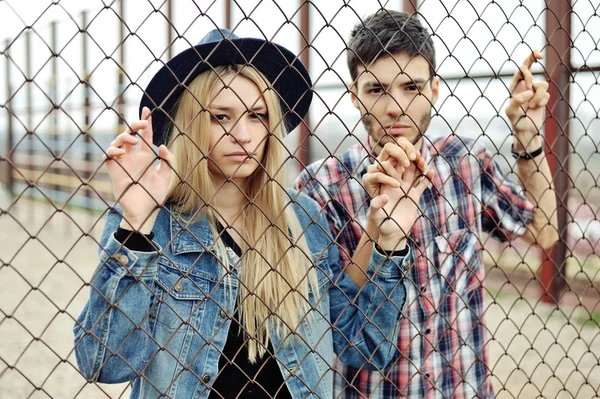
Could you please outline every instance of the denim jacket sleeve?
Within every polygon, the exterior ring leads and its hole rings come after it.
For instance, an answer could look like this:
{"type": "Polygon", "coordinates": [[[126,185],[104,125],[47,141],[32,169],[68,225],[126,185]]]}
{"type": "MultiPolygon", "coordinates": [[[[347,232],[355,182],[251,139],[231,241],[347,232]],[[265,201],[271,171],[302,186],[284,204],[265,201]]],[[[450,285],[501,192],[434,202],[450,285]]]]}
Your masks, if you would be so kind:
{"type": "Polygon", "coordinates": [[[363,287],[359,288],[343,270],[338,246],[331,238],[331,234],[323,212],[321,212],[317,222],[328,235],[331,243],[327,251],[328,263],[333,275],[333,282],[329,288],[331,320],[333,331],[334,350],[342,362],[358,368],[375,370],[385,368],[395,356],[401,315],[406,301],[406,293],[404,282],[406,265],[411,253],[404,257],[390,257],[373,250],[367,271],[368,279],[363,287]]]}
{"type": "Polygon", "coordinates": [[[108,383],[116,383],[129,381],[140,375],[154,347],[150,333],[149,316],[153,301],[153,283],[156,272],[156,262],[159,252],[142,252],[130,251],[114,238],[114,234],[121,220],[119,213],[111,210],[108,215],[100,243],[99,264],[91,280],[89,298],[81,314],[74,325],[75,351],[78,366],[83,375],[89,380],[108,383]]]}

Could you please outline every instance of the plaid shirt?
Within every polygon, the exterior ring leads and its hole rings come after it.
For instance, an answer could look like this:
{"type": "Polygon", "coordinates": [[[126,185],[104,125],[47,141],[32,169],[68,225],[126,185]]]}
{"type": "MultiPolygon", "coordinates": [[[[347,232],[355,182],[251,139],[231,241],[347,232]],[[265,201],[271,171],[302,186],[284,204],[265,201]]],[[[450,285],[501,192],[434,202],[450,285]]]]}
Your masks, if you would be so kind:
{"type": "MultiPolygon", "coordinates": [[[[397,358],[384,370],[373,372],[355,369],[338,363],[335,381],[335,398],[352,398],[490,398],[494,396],[489,374],[483,298],[483,284],[484,274],[481,233],[485,232],[502,241],[510,240],[524,233],[533,216],[534,206],[525,198],[519,185],[506,178],[488,151],[473,141],[453,135],[430,142],[423,139],[426,161],[435,171],[434,183],[424,192],[420,200],[421,215],[413,227],[409,241],[413,249],[413,261],[406,278],[407,306],[400,328],[397,358]]],[[[344,264],[348,263],[363,233],[369,201],[361,181],[373,159],[369,149],[358,143],[342,154],[310,165],[297,179],[296,188],[317,200],[327,213],[331,229],[340,246],[344,264]]]]}

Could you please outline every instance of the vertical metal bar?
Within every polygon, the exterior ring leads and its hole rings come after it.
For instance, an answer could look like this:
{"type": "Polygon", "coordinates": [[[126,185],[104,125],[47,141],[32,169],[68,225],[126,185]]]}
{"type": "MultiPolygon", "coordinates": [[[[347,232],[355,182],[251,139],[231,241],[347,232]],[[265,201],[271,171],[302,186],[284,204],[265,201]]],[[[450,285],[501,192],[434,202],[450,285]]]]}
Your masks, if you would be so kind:
{"type": "MultiPolygon", "coordinates": [[[[300,50],[299,55],[300,59],[306,67],[310,75],[310,43],[309,39],[310,25],[310,14],[309,6],[310,2],[305,0],[301,0],[300,21],[300,50]]],[[[303,121],[299,127],[298,154],[298,159],[301,164],[301,167],[308,165],[311,160],[310,157],[310,129],[309,131],[310,121],[309,114],[308,112],[303,121]]]]}
{"type": "Polygon", "coordinates": [[[232,9],[231,4],[232,0],[225,0],[225,28],[227,29],[231,29],[232,23],[232,9]]]}
{"type": "Polygon", "coordinates": [[[173,23],[173,19],[172,0],[167,0],[167,41],[168,39],[167,48],[167,56],[169,60],[173,57],[173,29],[172,27],[173,23]]]}
{"type": "Polygon", "coordinates": [[[13,125],[13,112],[11,106],[12,90],[11,81],[11,65],[8,53],[10,44],[10,40],[5,40],[5,49],[6,71],[5,76],[6,80],[5,84],[7,97],[7,101],[5,105],[7,112],[7,180],[6,178],[7,184],[11,198],[14,197],[14,172],[13,167],[14,163],[13,158],[14,134],[13,125]]]}
{"type": "MultiPolygon", "coordinates": [[[[34,163],[34,140],[32,128],[33,128],[33,114],[32,69],[31,62],[32,58],[31,43],[31,31],[29,28],[25,34],[26,47],[25,54],[25,68],[26,82],[25,86],[26,96],[26,138],[27,144],[26,148],[27,158],[27,164],[25,168],[31,173],[27,180],[30,188],[33,188],[32,183],[35,179],[33,171],[35,170],[34,163]]],[[[34,201],[30,201],[30,210],[28,213],[29,222],[33,222],[34,208],[34,201]]],[[[28,194],[33,198],[33,189],[28,194]]]]}
{"type": "Polygon", "coordinates": [[[546,51],[546,70],[549,81],[549,92],[551,96],[546,112],[545,137],[548,144],[548,160],[553,176],[558,205],[557,211],[560,240],[544,257],[539,275],[542,287],[542,298],[545,302],[558,303],[565,286],[565,271],[567,248],[568,183],[569,115],[571,68],[571,15],[572,9],[571,0],[546,0],[546,36],[548,41],[546,51]]]}
{"type": "Polygon", "coordinates": [[[119,64],[120,68],[118,70],[118,90],[119,90],[117,102],[118,123],[117,132],[121,132],[125,130],[124,126],[125,104],[125,97],[124,93],[125,89],[124,80],[124,74],[123,69],[126,63],[125,54],[125,8],[124,4],[126,0],[120,0],[119,5],[119,17],[121,21],[119,25],[119,64]]]}
{"type": "MultiPolygon", "coordinates": [[[[85,153],[84,158],[84,163],[83,178],[88,182],[91,175],[91,142],[89,129],[90,127],[90,110],[91,106],[90,97],[88,55],[87,12],[83,10],[82,15],[82,28],[81,32],[82,36],[82,68],[84,91],[84,123],[82,133],[84,137],[84,149],[85,153]]],[[[91,197],[92,191],[86,188],[86,208],[91,211],[91,197]]]]}
{"type": "Polygon", "coordinates": [[[410,14],[416,14],[418,11],[418,0],[403,0],[403,11],[410,14]]]}
{"type": "MultiPolygon", "coordinates": [[[[58,115],[59,111],[58,104],[58,98],[57,87],[58,83],[57,40],[57,22],[53,21],[51,24],[51,49],[52,53],[51,64],[51,72],[49,94],[53,104],[53,108],[50,119],[49,142],[52,154],[55,158],[54,163],[57,158],[59,149],[58,140],[58,115]]],[[[60,189],[57,181],[56,176],[60,169],[58,168],[49,168],[52,176],[51,195],[52,200],[58,200],[56,194],[60,189]]]]}

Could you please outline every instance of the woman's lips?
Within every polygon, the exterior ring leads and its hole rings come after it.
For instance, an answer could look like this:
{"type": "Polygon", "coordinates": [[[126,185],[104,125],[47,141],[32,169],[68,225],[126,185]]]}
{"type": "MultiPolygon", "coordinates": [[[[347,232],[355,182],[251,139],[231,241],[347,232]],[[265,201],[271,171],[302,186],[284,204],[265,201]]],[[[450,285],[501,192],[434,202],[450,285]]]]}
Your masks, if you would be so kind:
{"type": "Polygon", "coordinates": [[[228,158],[236,162],[244,162],[250,160],[254,155],[255,154],[250,154],[243,152],[237,152],[235,153],[231,153],[226,155],[228,158]]]}

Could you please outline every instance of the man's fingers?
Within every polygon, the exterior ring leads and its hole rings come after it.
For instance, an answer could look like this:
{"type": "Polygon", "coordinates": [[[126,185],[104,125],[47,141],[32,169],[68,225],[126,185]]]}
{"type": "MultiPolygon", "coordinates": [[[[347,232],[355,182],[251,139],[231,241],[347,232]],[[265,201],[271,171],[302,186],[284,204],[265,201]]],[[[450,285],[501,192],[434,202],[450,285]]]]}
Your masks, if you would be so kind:
{"type": "Polygon", "coordinates": [[[384,173],[375,171],[367,173],[363,177],[363,184],[368,188],[374,188],[380,185],[386,185],[391,187],[396,188],[400,187],[400,183],[397,179],[390,176],[384,173]]]}
{"type": "Polygon", "coordinates": [[[417,162],[416,164],[419,170],[423,172],[425,171],[427,167],[427,162],[426,164],[425,158],[421,157],[417,162]]]}
{"type": "Polygon", "coordinates": [[[527,56],[522,65],[522,67],[524,67],[528,69],[530,69],[533,64],[538,60],[540,60],[544,58],[543,54],[539,51],[540,50],[535,49],[527,56]]]}
{"type": "Polygon", "coordinates": [[[399,163],[401,165],[405,167],[409,166],[411,161],[417,160],[420,154],[415,148],[408,140],[404,139],[399,139],[398,144],[392,143],[387,143],[383,148],[378,158],[381,161],[385,161],[392,158],[396,159],[399,163]]]}
{"type": "Polygon", "coordinates": [[[534,95],[528,103],[528,107],[534,109],[543,107],[547,104],[550,97],[548,90],[549,85],[547,81],[537,82],[533,83],[533,88],[535,91],[534,95]]]}
{"type": "Polygon", "coordinates": [[[378,172],[384,173],[390,176],[395,179],[399,180],[400,176],[396,169],[395,164],[396,166],[397,162],[394,158],[389,158],[389,160],[383,161],[375,160],[374,166],[378,172]]]}
{"type": "Polygon", "coordinates": [[[521,79],[522,80],[524,81],[526,89],[530,90],[532,89],[533,79],[533,75],[530,70],[529,67],[527,67],[523,65],[519,69],[518,73],[520,73],[521,79]]]}
{"type": "Polygon", "coordinates": [[[527,90],[512,97],[510,102],[505,111],[507,116],[512,120],[521,116],[524,112],[523,107],[527,101],[529,101],[533,96],[533,91],[527,90]]]}
{"type": "Polygon", "coordinates": [[[524,81],[526,89],[531,90],[533,89],[533,75],[531,72],[531,67],[536,61],[544,58],[539,50],[534,50],[528,55],[522,64],[515,73],[512,81],[510,85],[510,89],[511,93],[514,92],[520,81],[524,81]]]}
{"type": "Polygon", "coordinates": [[[434,169],[429,169],[424,175],[423,179],[418,183],[416,187],[415,187],[417,191],[419,196],[424,192],[426,188],[430,186],[433,182],[433,180],[435,173],[434,169]]]}
{"type": "Polygon", "coordinates": [[[405,184],[410,184],[411,186],[413,185],[417,169],[415,164],[413,162],[409,167],[405,169],[404,173],[402,175],[402,179],[405,184]]]}
{"type": "Polygon", "coordinates": [[[389,198],[387,195],[383,194],[378,196],[377,196],[371,200],[370,207],[375,210],[377,211],[382,209],[389,202],[389,198]]]}

